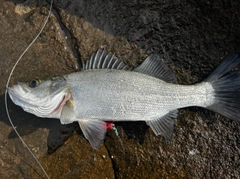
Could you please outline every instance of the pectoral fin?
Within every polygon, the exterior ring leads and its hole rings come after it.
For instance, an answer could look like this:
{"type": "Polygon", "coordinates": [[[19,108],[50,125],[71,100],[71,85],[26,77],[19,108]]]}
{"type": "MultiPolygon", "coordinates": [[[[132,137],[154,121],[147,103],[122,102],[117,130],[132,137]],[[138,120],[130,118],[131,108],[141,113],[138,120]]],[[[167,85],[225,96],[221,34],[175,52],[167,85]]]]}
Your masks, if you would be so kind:
{"type": "Polygon", "coordinates": [[[107,129],[107,123],[104,122],[99,120],[93,120],[89,119],[91,120],[82,120],[78,121],[78,122],[83,133],[85,137],[95,149],[98,149],[100,146],[105,137],[105,136],[107,129]]]}
{"type": "Polygon", "coordinates": [[[75,116],[73,106],[69,104],[67,104],[63,106],[61,114],[60,119],[61,124],[69,124],[75,121],[77,121],[76,117],[75,116]]]}
{"type": "Polygon", "coordinates": [[[173,131],[174,123],[174,119],[172,119],[177,117],[177,115],[178,111],[176,110],[172,111],[171,111],[165,115],[159,118],[153,119],[155,120],[146,121],[147,125],[149,125],[155,134],[155,135],[159,135],[161,134],[167,139],[171,139],[171,138],[173,131]]]}

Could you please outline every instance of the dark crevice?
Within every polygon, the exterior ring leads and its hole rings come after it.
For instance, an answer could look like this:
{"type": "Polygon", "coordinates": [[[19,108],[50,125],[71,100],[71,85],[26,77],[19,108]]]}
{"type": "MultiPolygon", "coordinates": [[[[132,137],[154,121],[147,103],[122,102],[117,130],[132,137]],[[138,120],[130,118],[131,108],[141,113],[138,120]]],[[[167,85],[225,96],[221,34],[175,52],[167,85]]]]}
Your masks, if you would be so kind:
{"type": "Polygon", "coordinates": [[[72,54],[75,58],[77,62],[78,68],[79,69],[81,69],[82,64],[81,59],[81,55],[79,51],[77,50],[79,47],[78,42],[77,44],[77,40],[73,35],[68,29],[62,21],[62,19],[60,15],[59,10],[56,6],[53,5],[52,12],[56,18],[66,38],[66,40],[65,38],[67,44],[69,48],[72,52],[72,54]]]}
{"type": "Polygon", "coordinates": [[[108,154],[109,159],[110,157],[111,162],[114,175],[114,178],[117,179],[118,178],[117,175],[116,171],[118,171],[114,160],[113,159],[110,153],[111,153],[109,149],[108,150],[108,146],[104,144],[108,154]]]}

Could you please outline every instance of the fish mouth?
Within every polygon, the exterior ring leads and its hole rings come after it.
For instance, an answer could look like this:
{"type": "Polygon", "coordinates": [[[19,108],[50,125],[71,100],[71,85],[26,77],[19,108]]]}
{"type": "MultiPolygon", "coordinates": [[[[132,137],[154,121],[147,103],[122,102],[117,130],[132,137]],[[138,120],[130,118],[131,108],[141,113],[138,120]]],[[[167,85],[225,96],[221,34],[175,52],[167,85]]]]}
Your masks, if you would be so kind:
{"type": "Polygon", "coordinates": [[[21,95],[21,92],[24,92],[22,91],[26,92],[25,90],[20,83],[17,85],[12,86],[14,87],[9,87],[8,86],[7,91],[12,101],[17,105],[22,107],[28,104],[28,101],[23,98],[25,97],[21,95]]]}
{"type": "Polygon", "coordinates": [[[7,90],[8,93],[13,102],[15,103],[15,99],[18,99],[16,97],[17,95],[15,91],[17,90],[14,90],[14,87],[8,87],[7,90]]]}

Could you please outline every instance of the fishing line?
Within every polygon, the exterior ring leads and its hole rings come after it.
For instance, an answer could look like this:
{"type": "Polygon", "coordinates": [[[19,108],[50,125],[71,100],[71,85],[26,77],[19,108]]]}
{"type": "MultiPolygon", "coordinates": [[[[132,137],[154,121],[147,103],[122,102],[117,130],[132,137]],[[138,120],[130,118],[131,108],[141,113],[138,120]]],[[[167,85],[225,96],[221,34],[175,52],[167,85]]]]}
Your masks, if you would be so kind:
{"type": "Polygon", "coordinates": [[[22,161],[27,165],[33,169],[33,171],[35,171],[41,178],[41,176],[38,171],[31,166],[30,163],[29,163],[25,160],[20,158],[19,156],[15,155],[13,151],[9,148],[7,146],[5,143],[6,142],[0,141],[2,146],[4,146],[7,150],[8,152],[14,155],[19,159],[22,161]]]}
{"type": "Polygon", "coordinates": [[[39,161],[36,157],[31,150],[24,141],[18,132],[16,128],[13,123],[9,113],[7,102],[7,91],[9,86],[10,80],[15,69],[19,62],[25,54],[37,39],[40,35],[45,27],[48,21],[51,14],[53,2],[53,0],[51,0],[48,16],[47,16],[45,21],[42,27],[39,32],[36,36],[23,52],[18,59],[14,65],[10,73],[6,84],[5,97],[5,103],[6,113],[10,123],[13,129],[23,144],[27,149],[29,152],[33,157],[40,167],[48,179],[50,179],[50,178],[43,167],[39,161]]]}
{"type": "MultiPolygon", "coordinates": [[[[125,150],[123,142],[121,139],[121,138],[116,127],[114,125],[113,129],[115,132],[115,133],[119,140],[121,144],[123,153],[125,154],[125,150]]],[[[122,131],[122,130],[121,129],[121,131],[122,131]]]]}

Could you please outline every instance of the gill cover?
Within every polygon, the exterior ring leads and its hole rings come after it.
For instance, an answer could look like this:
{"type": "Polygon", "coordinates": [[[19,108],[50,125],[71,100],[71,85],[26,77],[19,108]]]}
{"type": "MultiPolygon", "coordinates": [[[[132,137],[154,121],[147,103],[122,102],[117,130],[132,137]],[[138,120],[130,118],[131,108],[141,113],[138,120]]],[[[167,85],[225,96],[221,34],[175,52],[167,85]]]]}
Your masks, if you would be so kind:
{"type": "Polygon", "coordinates": [[[70,94],[68,88],[67,88],[65,79],[63,78],[57,77],[59,78],[54,78],[51,80],[40,81],[38,80],[34,80],[28,84],[26,83],[19,83],[13,86],[8,88],[8,92],[10,96],[10,97],[15,104],[23,108],[24,111],[31,113],[39,117],[58,118],[60,118],[61,111],[63,106],[70,97],[70,94]]]}

